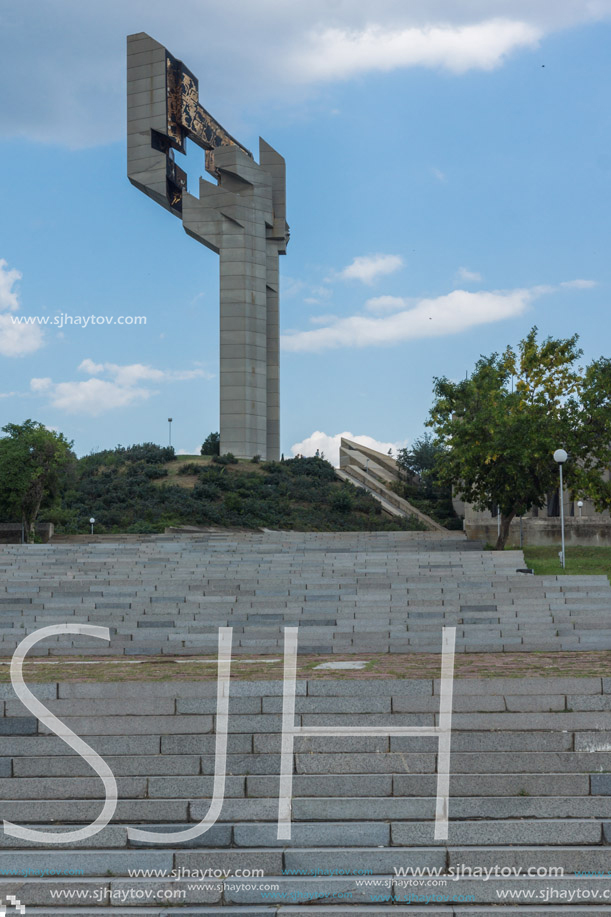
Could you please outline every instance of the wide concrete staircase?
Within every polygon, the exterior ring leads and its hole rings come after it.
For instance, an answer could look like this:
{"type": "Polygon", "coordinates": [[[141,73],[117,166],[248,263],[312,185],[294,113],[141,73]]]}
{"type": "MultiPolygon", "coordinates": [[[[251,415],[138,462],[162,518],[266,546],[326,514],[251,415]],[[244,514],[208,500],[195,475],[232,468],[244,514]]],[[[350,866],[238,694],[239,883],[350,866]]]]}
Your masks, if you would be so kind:
{"type": "MultiPolygon", "coordinates": [[[[173,832],[198,823],[210,809],[215,768],[216,682],[168,681],[80,682],[30,685],[45,705],[107,761],[117,779],[119,799],[115,817],[100,833],[78,844],[48,845],[0,834],[0,910],[31,915],[207,915],[211,917],[338,917],[397,914],[467,917],[507,914],[539,916],[611,915],[611,678],[463,678],[454,683],[448,841],[435,840],[434,825],[438,738],[429,736],[302,736],[294,740],[292,839],[277,840],[282,687],[279,681],[231,680],[226,795],[216,824],[190,842],[152,844],[129,837],[128,827],[173,832]]],[[[442,626],[455,626],[459,653],[610,649],[609,584],[605,577],[537,577],[518,572],[525,567],[521,552],[486,553],[456,535],[423,532],[162,537],[124,544],[10,546],[0,549],[0,634],[4,668],[22,636],[52,623],[93,623],[111,628],[111,645],[82,636],[50,637],[31,653],[56,664],[65,656],[183,657],[216,655],[219,625],[233,627],[233,655],[282,654],[285,627],[299,625],[299,650],[329,661],[336,654],[440,652],[442,626]]],[[[91,823],[102,811],[103,787],[91,766],[20,703],[9,684],[0,685],[0,815],[8,822],[60,833],[91,823]]],[[[434,727],[439,721],[439,681],[373,677],[364,672],[329,678],[312,668],[312,678],[297,681],[296,726],[434,727]]]]}
{"type": "MultiPolygon", "coordinates": [[[[378,915],[402,912],[430,917],[502,915],[609,914],[611,808],[611,678],[511,679],[457,680],[454,699],[448,841],[434,841],[434,822],[437,740],[431,737],[303,737],[295,739],[291,841],[277,840],[282,684],[278,681],[231,682],[226,794],[220,817],[208,832],[187,843],[153,845],[128,840],[128,826],[158,831],[179,830],[200,821],[209,809],[215,763],[216,683],[209,681],[189,683],[58,683],[33,688],[46,706],[104,757],[118,779],[118,812],[110,825],[81,844],[41,847],[0,833],[0,899],[16,896],[30,915],[172,914],[247,917],[270,915],[378,915]]],[[[93,821],[102,808],[102,784],[87,764],[20,705],[8,684],[2,686],[1,818],[58,834],[93,821]]],[[[432,725],[439,714],[439,682],[432,680],[352,678],[298,681],[295,722],[304,725],[432,725]]]]}
{"type": "Polygon", "coordinates": [[[490,552],[466,540],[462,534],[420,532],[317,534],[274,532],[256,535],[163,537],[130,544],[46,545],[6,546],[0,550],[0,656],[10,657],[25,635],[45,626],[60,623],[87,623],[110,627],[111,642],[69,634],[55,637],[33,648],[34,656],[198,656],[216,653],[218,627],[233,626],[234,654],[277,654],[283,647],[285,626],[299,626],[299,652],[324,654],[440,652],[442,626],[456,626],[458,652],[586,650],[611,648],[611,586],[605,576],[525,576],[525,560],[520,551],[490,552]]]}

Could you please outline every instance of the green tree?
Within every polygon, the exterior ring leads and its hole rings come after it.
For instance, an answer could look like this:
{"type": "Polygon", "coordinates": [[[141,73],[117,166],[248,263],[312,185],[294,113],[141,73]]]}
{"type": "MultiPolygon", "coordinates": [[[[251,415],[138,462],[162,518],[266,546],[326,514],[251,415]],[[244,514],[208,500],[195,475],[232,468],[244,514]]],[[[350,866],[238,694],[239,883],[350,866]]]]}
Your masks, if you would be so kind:
{"type": "Polygon", "coordinates": [[[477,510],[500,508],[501,522],[496,548],[504,549],[513,517],[545,503],[546,495],[557,488],[558,468],[553,459],[554,449],[566,448],[570,458],[564,468],[565,482],[571,491],[590,496],[602,509],[611,492],[601,479],[602,470],[609,467],[611,456],[611,365],[607,359],[597,360],[584,369],[577,364],[583,352],[577,348],[578,337],[538,341],[535,326],[515,351],[509,346],[503,354],[480,358],[471,377],[456,383],[444,377],[434,379],[435,399],[427,426],[433,427],[441,453],[436,467],[439,480],[454,486],[461,498],[473,504],[477,510]]]}
{"type": "Polygon", "coordinates": [[[577,495],[589,498],[599,512],[611,509],[611,480],[609,474],[611,467],[611,433],[610,429],[611,409],[611,359],[601,359],[587,367],[584,375],[581,396],[582,416],[583,426],[586,434],[581,441],[573,444],[573,454],[578,461],[574,473],[574,490],[577,495]],[[597,448],[588,448],[588,443],[595,443],[597,448]]]}
{"type": "Polygon", "coordinates": [[[398,450],[396,462],[400,469],[408,480],[417,476],[427,492],[432,492],[435,478],[435,472],[436,464],[443,452],[443,448],[430,433],[425,433],[422,437],[415,440],[410,448],[406,447],[398,450]]]}
{"type": "Polygon", "coordinates": [[[3,514],[9,522],[17,517],[23,523],[26,541],[30,541],[34,538],[35,523],[43,500],[52,498],[57,492],[63,475],[75,459],[71,450],[72,444],[61,434],[49,430],[42,424],[29,419],[21,424],[8,424],[1,429],[7,435],[0,440],[0,504],[3,514]]]}
{"type": "Polygon", "coordinates": [[[206,438],[200,450],[201,455],[220,455],[220,434],[217,432],[211,432],[206,438]]]}

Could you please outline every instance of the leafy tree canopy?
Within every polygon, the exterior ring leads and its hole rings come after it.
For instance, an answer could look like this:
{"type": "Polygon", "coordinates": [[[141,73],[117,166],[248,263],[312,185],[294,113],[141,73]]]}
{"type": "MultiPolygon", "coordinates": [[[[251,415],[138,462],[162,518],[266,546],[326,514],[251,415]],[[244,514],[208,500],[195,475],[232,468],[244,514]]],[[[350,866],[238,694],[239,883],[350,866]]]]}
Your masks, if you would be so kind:
{"type": "Polygon", "coordinates": [[[442,447],[430,433],[425,433],[422,437],[415,440],[410,448],[405,447],[397,451],[397,464],[407,477],[417,476],[423,479],[430,476],[434,471],[436,463],[443,451],[442,447]]]}
{"type": "Polygon", "coordinates": [[[537,340],[537,327],[533,328],[515,350],[509,346],[504,353],[479,358],[471,377],[456,383],[444,377],[434,379],[434,402],[428,423],[435,430],[437,446],[442,450],[436,467],[439,480],[453,485],[462,498],[480,510],[500,506],[501,531],[496,548],[504,548],[512,519],[534,507],[543,507],[547,494],[558,486],[558,468],[552,457],[555,449],[564,448],[570,455],[564,469],[566,484],[573,492],[591,498],[600,511],[611,506],[611,486],[602,479],[602,471],[611,467],[611,361],[602,358],[583,369],[577,364],[583,352],[577,346],[578,338],[537,340]]]}
{"type": "Polygon", "coordinates": [[[42,503],[57,495],[66,470],[76,460],[71,450],[72,444],[62,434],[49,430],[42,424],[29,419],[20,424],[8,424],[1,429],[7,435],[0,440],[0,510],[6,521],[21,521],[24,526],[26,540],[30,541],[34,535],[34,526],[42,503]]]}
{"type": "Polygon", "coordinates": [[[220,434],[217,432],[211,432],[205,439],[200,451],[201,455],[220,455],[220,434]]]}

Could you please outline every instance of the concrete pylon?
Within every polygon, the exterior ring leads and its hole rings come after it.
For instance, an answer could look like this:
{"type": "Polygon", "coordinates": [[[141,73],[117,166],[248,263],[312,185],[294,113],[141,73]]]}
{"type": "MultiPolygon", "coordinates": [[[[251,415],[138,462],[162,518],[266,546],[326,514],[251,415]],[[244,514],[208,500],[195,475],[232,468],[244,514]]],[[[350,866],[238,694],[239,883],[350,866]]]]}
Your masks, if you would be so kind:
{"type": "Polygon", "coordinates": [[[260,138],[258,164],[250,152],[224,130],[199,103],[197,79],[157,41],[142,32],[128,37],[128,176],[131,183],[181,219],[186,233],[220,255],[220,450],[244,458],[278,459],[280,452],[279,429],[279,254],[285,254],[289,236],[286,214],[284,158],[260,138]],[[199,198],[187,192],[185,173],[174,160],[174,151],[184,152],[187,138],[206,149],[206,169],[216,180],[216,184],[200,178],[199,198]]]}

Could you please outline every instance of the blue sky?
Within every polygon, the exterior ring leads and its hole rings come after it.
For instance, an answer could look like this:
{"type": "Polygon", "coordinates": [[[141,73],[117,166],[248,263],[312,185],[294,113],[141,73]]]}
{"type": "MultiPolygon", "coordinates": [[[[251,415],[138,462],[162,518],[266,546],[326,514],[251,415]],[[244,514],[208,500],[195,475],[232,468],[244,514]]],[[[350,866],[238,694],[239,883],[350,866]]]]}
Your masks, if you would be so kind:
{"type": "MultiPolygon", "coordinates": [[[[125,34],[146,30],[199,75],[201,102],[250,149],[257,150],[259,133],[286,157],[290,242],[282,271],[281,441],[285,455],[322,448],[334,459],[340,432],[396,447],[421,435],[430,405],[433,376],[463,377],[479,356],[515,343],[536,323],[543,335],[567,336],[578,331],[586,360],[609,354],[609,192],[611,184],[610,77],[611,2],[465,2],[381,0],[374,8],[363,2],[262,3],[185,0],[178,14],[155,0],[34,1],[0,13],[0,77],[4,91],[0,100],[0,418],[2,424],[32,417],[67,434],[78,453],[140,441],[167,442],[167,417],[173,416],[173,445],[191,453],[218,424],[218,257],[186,236],[179,223],[126,181],[124,128],[125,34]],[[60,316],[146,316],[146,325],[16,326],[15,316],[60,316]]],[[[191,146],[187,160],[191,191],[203,165],[200,151],[191,146]]]]}

